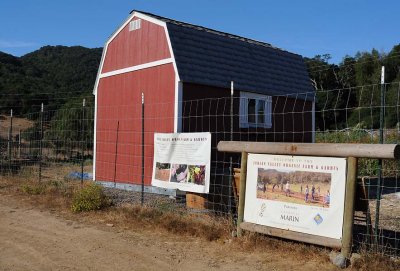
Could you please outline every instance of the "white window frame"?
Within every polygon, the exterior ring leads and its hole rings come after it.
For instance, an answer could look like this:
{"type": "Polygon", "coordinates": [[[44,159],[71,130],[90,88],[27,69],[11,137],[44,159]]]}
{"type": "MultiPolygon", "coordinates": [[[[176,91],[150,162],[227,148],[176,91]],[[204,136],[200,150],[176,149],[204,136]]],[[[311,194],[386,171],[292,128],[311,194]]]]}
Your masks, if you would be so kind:
{"type": "Polygon", "coordinates": [[[272,128],[272,96],[265,95],[252,93],[248,92],[240,92],[240,100],[239,123],[239,127],[242,128],[258,127],[261,128],[272,128]],[[249,123],[248,112],[248,104],[251,99],[255,100],[255,123],[249,123]],[[258,114],[257,109],[259,101],[264,101],[264,123],[258,123],[258,114]]]}
{"type": "Polygon", "coordinates": [[[132,31],[137,30],[141,28],[141,19],[137,19],[130,21],[129,26],[129,31],[132,31]]]}

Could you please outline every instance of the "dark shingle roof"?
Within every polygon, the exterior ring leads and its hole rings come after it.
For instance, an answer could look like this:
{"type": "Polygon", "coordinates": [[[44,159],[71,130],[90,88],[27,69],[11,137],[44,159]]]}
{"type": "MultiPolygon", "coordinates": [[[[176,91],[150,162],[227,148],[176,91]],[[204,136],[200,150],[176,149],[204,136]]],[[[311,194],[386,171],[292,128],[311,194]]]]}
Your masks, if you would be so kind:
{"type": "Polygon", "coordinates": [[[177,21],[141,11],[136,11],[166,22],[180,78],[184,82],[194,83],[226,88],[230,88],[230,81],[235,81],[235,89],[271,95],[291,95],[304,97],[303,93],[307,93],[307,99],[313,99],[313,90],[305,64],[301,56],[274,47],[269,44],[214,30],[207,28],[177,21]]]}

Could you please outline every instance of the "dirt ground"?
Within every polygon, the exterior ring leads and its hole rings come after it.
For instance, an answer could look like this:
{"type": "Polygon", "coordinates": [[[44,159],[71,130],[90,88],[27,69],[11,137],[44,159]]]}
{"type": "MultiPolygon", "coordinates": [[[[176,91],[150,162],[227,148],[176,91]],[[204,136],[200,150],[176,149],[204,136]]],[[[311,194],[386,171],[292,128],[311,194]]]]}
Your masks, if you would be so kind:
{"type": "Polygon", "coordinates": [[[281,251],[267,251],[253,250],[243,251],[229,240],[209,242],[200,238],[179,236],[158,231],[136,231],[128,230],[118,227],[118,222],[112,226],[107,226],[104,221],[89,221],[75,218],[62,211],[35,207],[29,201],[22,198],[0,193],[0,270],[308,270],[336,270],[336,268],[324,258],[319,256],[314,259],[303,259],[299,252],[292,254],[288,251],[284,256],[281,251]]]}
{"type": "Polygon", "coordinates": [[[257,198],[264,199],[279,201],[284,202],[293,203],[311,206],[316,206],[329,208],[329,205],[324,203],[324,195],[322,194],[318,195],[318,194],[315,195],[313,201],[311,194],[309,194],[309,198],[307,202],[305,202],[305,195],[302,193],[293,191],[292,189],[290,192],[290,196],[284,191],[286,190],[280,191],[282,190],[278,189],[273,192],[269,191],[264,192],[260,190],[257,190],[257,198]]]}

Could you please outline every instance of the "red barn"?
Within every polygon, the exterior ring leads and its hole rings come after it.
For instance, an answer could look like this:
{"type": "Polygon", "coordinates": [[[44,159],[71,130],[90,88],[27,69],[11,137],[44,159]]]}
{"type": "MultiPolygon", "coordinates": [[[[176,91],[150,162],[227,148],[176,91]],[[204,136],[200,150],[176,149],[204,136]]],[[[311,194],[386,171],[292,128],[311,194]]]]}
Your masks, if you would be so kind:
{"type": "MultiPolygon", "coordinates": [[[[145,183],[147,191],[155,191],[150,187],[153,158],[153,132],[212,132],[213,147],[220,140],[228,140],[232,136],[234,140],[312,142],[314,127],[314,94],[305,65],[301,56],[274,47],[269,44],[139,11],[132,11],[129,17],[106,42],[94,89],[95,101],[94,179],[98,181],[117,184],[121,187],[135,190],[140,187],[142,167],[142,128],[141,102],[143,92],[145,102],[144,125],[145,129],[144,144],[145,183]],[[231,101],[231,82],[234,82],[234,93],[231,101]],[[233,113],[233,128],[231,124],[231,109],[233,113]],[[233,109],[230,103],[233,99],[233,109]]],[[[217,152],[212,151],[212,162],[222,161],[217,152]]]]}

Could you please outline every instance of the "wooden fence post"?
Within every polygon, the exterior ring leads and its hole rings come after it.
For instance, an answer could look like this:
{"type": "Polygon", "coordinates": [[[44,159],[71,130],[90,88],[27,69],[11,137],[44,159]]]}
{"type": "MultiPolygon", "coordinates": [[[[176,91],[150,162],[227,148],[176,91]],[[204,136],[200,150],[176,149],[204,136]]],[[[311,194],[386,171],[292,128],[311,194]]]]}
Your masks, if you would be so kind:
{"type": "Polygon", "coordinates": [[[352,246],[352,241],[354,218],[355,195],[356,189],[357,167],[357,158],[353,157],[347,157],[347,171],[345,199],[344,211],[343,230],[342,246],[341,250],[341,254],[347,258],[350,258],[352,246]]]}
{"type": "Polygon", "coordinates": [[[244,212],[245,199],[246,185],[247,165],[248,152],[242,152],[241,159],[241,168],[239,196],[238,218],[237,221],[237,236],[240,237],[242,236],[242,230],[239,225],[243,222],[244,212]]]}

